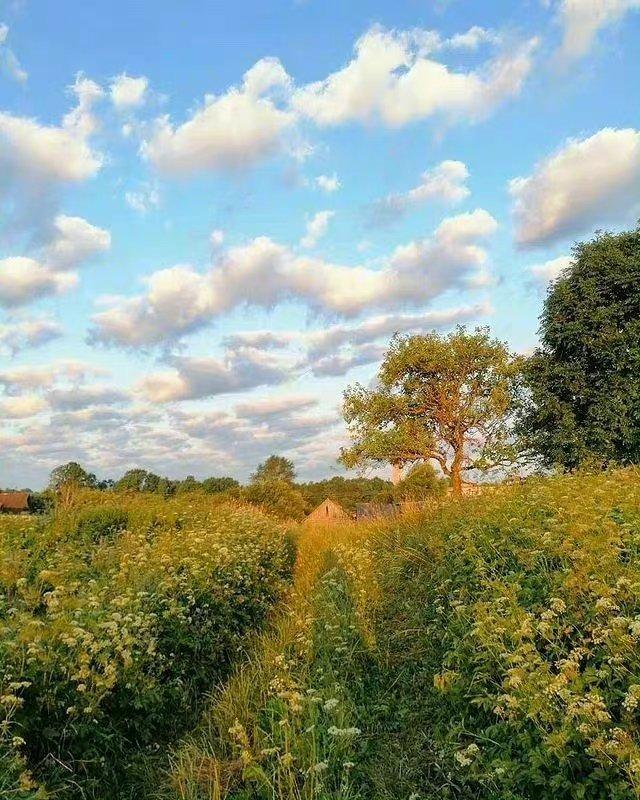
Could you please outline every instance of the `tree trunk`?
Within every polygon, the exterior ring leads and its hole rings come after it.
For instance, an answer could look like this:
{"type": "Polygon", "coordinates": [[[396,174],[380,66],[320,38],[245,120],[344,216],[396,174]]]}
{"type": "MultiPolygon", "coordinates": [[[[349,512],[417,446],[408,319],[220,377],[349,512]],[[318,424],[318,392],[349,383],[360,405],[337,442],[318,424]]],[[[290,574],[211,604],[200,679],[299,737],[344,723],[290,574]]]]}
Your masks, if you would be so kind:
{"type": "Polygon", "coordinates": [[[453,495],[458,497],[462,496],[462,475],[463,453],[462,449],[458,449],[454,451],[454,457],[450,469],[451,490],[453,495]]]}
{"type": "Polygon", "coordinates": [[[399,484],[402,479],[402,465],[395,463],[392,466],[392,483],[394,486],[399,484]]]}

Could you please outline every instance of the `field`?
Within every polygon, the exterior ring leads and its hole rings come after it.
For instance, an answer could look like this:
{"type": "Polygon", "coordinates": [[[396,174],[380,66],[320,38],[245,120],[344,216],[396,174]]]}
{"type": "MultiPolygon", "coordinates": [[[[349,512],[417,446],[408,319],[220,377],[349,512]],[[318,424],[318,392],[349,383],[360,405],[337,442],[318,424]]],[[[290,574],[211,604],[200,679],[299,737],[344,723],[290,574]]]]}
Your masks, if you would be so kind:
{"type": "Polygon", "coordinates": [[[262,624],[272,604],[280,597],[290,577],[294,552],[292,543],[281,526],[250,507],[217,506],[203,497],[168,501],[137,496],[114,498],[98,492],[77,496],[68,509],[58,511],[54,518],[3,518],[0,545],[0,700],[2,712],[0,751],[0,796],[25,798],[49,796],[62,797],[136,797],[143,777],[162,759],[163,749],[197,720],[200,698],[225,676],[242,649],[246,634],[262,624]]]}
{"type": "Polygon", "coordinates": [[[290,584],[293,549],[281,525],[249,507],[203,507],[202,501],[130,499],[127,506],[73,507],[47,524],[24,520],[2,520],[2,635],[4,727],[1,797],[48,797],[37,781],[56,797],[135,797],[159,800],[414,800],[436,798],[589,798],[623,800],[640,797],[640,472],[627,469],[600,475],[539,479],[459,501],[445,500],[428,512],[380,523],[297,528],[297,559],[290,584]]]}

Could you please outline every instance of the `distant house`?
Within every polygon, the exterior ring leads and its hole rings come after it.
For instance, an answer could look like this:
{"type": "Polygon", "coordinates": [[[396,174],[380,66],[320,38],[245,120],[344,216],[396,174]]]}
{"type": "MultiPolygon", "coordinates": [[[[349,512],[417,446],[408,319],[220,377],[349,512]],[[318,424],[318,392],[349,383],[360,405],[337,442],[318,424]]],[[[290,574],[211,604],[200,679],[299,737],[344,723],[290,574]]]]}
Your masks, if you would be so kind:
{"type": "Polygon", "coordinates": [[[329,498],[327,498],[319,505],[307,516],[307,520],[314,522],[332,522],[349,519],[350,515],[337,503],[329,498]]]}
{"type": "Polygon", "coordinates": [[[30,510],[29,504],[30,496],[29,492],[0,492],[0,513],[18,514],[23,513],[28,513],[30,510]]]}

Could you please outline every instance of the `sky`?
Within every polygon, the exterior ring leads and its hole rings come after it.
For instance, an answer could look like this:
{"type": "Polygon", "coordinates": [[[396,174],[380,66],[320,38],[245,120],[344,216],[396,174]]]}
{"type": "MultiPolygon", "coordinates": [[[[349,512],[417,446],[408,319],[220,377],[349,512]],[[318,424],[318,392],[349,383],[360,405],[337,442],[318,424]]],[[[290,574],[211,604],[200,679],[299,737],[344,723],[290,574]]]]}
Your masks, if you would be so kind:
{"type": "Polygon", "coordinates": [[[486,324],[518,353],[533,349],[547,285],[570,263],[572,244],[601,229],[622,230],[640,217],[640,118],[636,92],[640,43],[640,0],[532,0],[476,3],[471,0],[362,0],[113,1],[0,1],[0,486],[40,488],[56,465],[75,459],[101,477],[118,477],[127,469],[140,466],[170,477],[231,475],[243,480],[271,452],[291,457],[302,480],[343,474],[336,460],[346,435],[339,409],[344,388],[356,382],[370,385],[391,336],[486,324]]]}

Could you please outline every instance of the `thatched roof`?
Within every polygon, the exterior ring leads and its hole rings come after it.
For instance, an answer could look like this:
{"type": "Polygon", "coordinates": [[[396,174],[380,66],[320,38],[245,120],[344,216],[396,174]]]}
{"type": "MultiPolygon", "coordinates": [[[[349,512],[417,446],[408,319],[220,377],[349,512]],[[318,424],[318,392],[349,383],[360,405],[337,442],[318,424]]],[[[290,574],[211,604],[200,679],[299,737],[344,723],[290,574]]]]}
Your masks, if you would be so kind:
{"type": "Polygon", "coordinates": [[[21,512],[29,510],[29,498],[30,496],[28,492],[0,492],[0,511],[21,512]]]}

